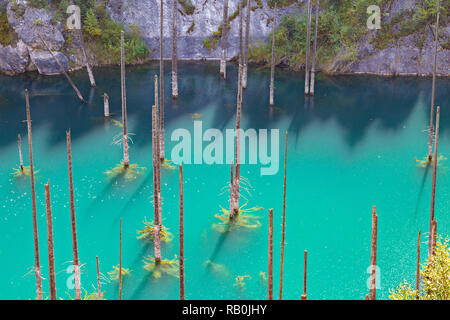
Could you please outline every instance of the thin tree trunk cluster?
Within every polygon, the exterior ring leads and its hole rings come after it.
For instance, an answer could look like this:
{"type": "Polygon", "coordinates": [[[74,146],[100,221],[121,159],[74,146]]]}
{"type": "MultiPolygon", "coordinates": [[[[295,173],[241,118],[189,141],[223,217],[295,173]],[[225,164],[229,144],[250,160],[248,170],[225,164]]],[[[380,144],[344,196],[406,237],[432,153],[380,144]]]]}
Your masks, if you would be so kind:
{"type": "Polygon", "coordinates": [[[315,89],[315,74],[316,70],[317,50],[318,25],[319,13],[319,6],[320,8],[319,0],[315,0],[315,16],[314,37],[312,57],[311,70],[310,71],[311,49],[311,27],[312,5],[311,0],[307,0],[307,30],[306,51],[305,74],[305,95],[309,95],[313,96],[315,89]]]}

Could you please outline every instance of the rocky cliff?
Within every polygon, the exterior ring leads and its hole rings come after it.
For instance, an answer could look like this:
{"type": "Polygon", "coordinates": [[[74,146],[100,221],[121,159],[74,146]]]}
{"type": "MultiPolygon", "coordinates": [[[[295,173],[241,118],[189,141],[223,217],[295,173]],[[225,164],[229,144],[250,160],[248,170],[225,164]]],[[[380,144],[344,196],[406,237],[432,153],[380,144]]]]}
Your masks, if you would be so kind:
{"type": "MultiPolygon", "coordinates": [[[[50,10],[33,8],[24,0],[0,0],[0,7],[6,7],[9,24],[17,35],[16,41],[8,45],[0,45],[0,71],[11,75],[36,70],[40,73],[49,75],[61,73],[59,68],[41,41],[41,36],[56,54],[66,70],[74,70],[83,66],[84,60],[74,38],[70,35],[70,42],[62,24],[53,20],[50,10]]],[[[433,66],[433,31],[429,29],[421,46],[417,45],[417,34],[412,34],[398,39],[384,48],[376,48],[371,40],[380,30],[373,30],[357,44],[358,52],[357,59],[348,60],[337,57],[330,66],[321,66],[330,73],[367,73],[383,75],[431,75],[433,66]]],[[[223,0],[190,0],[191,10],[182,10],[187,0],[179,1],[180,10],[179,14],[178,55],[180,59],[216,59],[220,57],[219,47],[205,48],[204,41],[218,31],[222,20],[223,0]]],[[[160,0],[106,0],[106,11],[113,20],[124,25],[127,30],[131,27],[138,26],[142,32],[142,37],[152,50],[151,57],[155,58],[159,57],[159,26],[160,0]]],[[[270,20],[272,13],[263,1],[253,1],[250,36],[252,42],[259,39],[266,41],[272,30],[270,20]]],[[[171,24],[172,20],[171,1],[167,0],[164,5],[164,57],[171,58],[171,24]]],[[[385,14],[387,23],[392,16],[414,7],[415,0],[392,0],[383,11],[388,10],[385,14]]],[[[239,17],[231,20],[228,41],[228,57],[236,56],[238,48],[238,29],[239,17]]],[[[450,76],[450,49],[440,46],[438,57],[438,74],[442,76],[450,76]]],[[[285,15],[302,13],[304,0],[298,2],[278,10],[277,22],[285,15]]],[[[238,0],[229,0],[229,16],[237,11],[238,0]]],[[[448,23],[442,27],[448,40],[450,37],[450,27],[448,23]]],[[[95,51],[91,55],[95,62],[95,51]]]]}

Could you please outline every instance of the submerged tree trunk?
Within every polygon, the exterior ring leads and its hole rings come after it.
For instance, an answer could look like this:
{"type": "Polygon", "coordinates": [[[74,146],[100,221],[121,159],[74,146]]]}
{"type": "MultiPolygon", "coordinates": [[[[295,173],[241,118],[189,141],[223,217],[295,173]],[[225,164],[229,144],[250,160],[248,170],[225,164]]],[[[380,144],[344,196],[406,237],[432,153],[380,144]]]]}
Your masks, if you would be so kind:
{"type": "Polygon", "coordinates": [[[43,300],[42,289],[42,284],[40,264],[39,251],[39,246],[38,229],[37,220],[36,199],[35,192],[34,169],[32,147],[32,139],[31,120],[30,111],[29,94],[27,89],[25,90],[26,102],[27,123],[28,135],[29,154],[30,162],[30,171],[31,189],[32,205],[33,227],[34,244],[35,262],[35,267],[34,265],[36,280],[37,300],[43,300]]]}
{"type": "Polygon", "coordinates": [[[250,28],[250,24],[251,4],[251,0],[247,0],[246,22],[245,36],[244,51],[243,81],[242,85],[244,90],[245,89],[247,88],[247,84],[248,64],[248,56],[249,44],[250,28]]]}
{"type": "Polygon", "coordinates": [[[108,118],[110,116],[109,105],[109,97],[107,93],[104,93],[104,117],[108,118]]]}
{"type": "Polygon", "coordinates": [[[165,135],[164,128],[164,34],[163,29],[164,15],[163,17],[164,12],[163,8],[164,4],[164,0],[161,0],[160,11],[160,98],[160,104],[159,108],[160,122],[159,126],[160,140],[160,159],[163,160],[165,159],[165,146],[164,139],[165,135]]]}
{"type": "MultiPolygon", "coordinates": [[[[155,77],[155,96],[156,116],[157,122],[155,125],[156,127],[157,137],[156,139],[157,143],[155,147],[155,154],[160,155],[160,149],[161,145],[160,140],[159,115],[158,109],[159,101],[158,96],[159,98],[158,89],[158,78],[156,74],[155,77]]],[[[157,172],[156,178],[156,182],[157,190],[159,197],[159,219],[161,225],[162,223],[162,211],[161,188],[161,164],[160,157],[156,155],[156,174],[157,172]]]]}
{"type": "Polygon", "coordinates": [[[232,219],[239,214],[240,187],[240,160],[241,156],[240,147],[240,137],[242,106],[242,64],[239,64],[238,81],[238,97],[236,119],[236,136],[235,165],[235,175],[233,183],[232,196],[232,204],[230,212],[230,219],[232,219]]]}
{"type": "Polygon", "coordinates": [[[177,7],[177,1],[179,0],[172,0],[173,4],[172,21],[172,95],[173,99],[177,99],[178,97],[178,74],[177,53],[177,12],[178,14],[177,7]]]}
{"type": "Polygon", "coordinates": [[[270,106],[274,106],[274,86],[275,66],[275,45],[276,17],[276,4],[274,4],[273,13],[273,18],[272,39],[272,43],[271,64],[271,70],[270,89],[270,106]]]}
{"type": "Polygon", "coordinates": [[[224,0],[223,15],[222,27],[221,44],[221,54],[220,69],[220,73],[223,78],[226,79],[226,69],[227,49],[227,45],[228,13],[228,0],[224,0]]]}
{"type": "Polygon", "coordinates": [[[305,72],[305,95],[309,95],[309,71],[310,55],[310,51],[311,31],[311,0],[307,0],[307,30],[306,51],[305,72]]]}
{"type": "Polygon", "coordinates": [[[269,209],[269,221],[268,242],[268,300],[273,300],[273,209],[269,209]]]}
{"type": "Polygon", "coordinates": [[[96,85],[94,75],[90,65],[89,60],[85,46],[84,41],[84,39],[81,30],[82,29],[78,30],[80,43],[83,53],[85,59],[86,67],[90,81],[90,83],[92,87],[96,87],[96,85]]]}
{"type": "Polygon", "coordinates": [[[159,168],[158,166],[160,162],[159,155],[159,145],[158,118],[157,107],[153,105],[152,110],[152,142],[153,164],[153,172],[154,206],[154,239],[155,261],[160,263],[161,259],[160,238],[160,207],[159,209],[160,202],[158,180],[158,172],[159,168]]]}
{"type": "Polygon", "coordinates": [[[373,207],[372,216],[372,231],[371,250],[371,254],[370,283],[369,294],[370,300],[376,300],[376,279],[377,273],[376,275],[377,263],[377,221],[376,206],[373,207]]]}
{"type": "Polygon", "coordinates": [[[180,260],[179,262],[180,266],[179,270],[180,286],[180,300],[185,300],[185,285],[184,262],[184,206],[183,183],[183,168],[180,164],[179,171],[179,183],[180,205],[179,228],[179,234],[180,232],[179,241],[179,248],[180,260]]]}
{"type": "Polygon", "coordinates": [[[303,293],[301,297],[301,300],[307,300],[307,250],[305,250],[304,253],[304,264],[303,281],[303,293]]]}
{"type": "Polygon", "coordinates": [[[316,0],[315,11],[315,20],[313,50],[312,63],[311,74],[310,95],[312,96],[314,95],[315,85],[315,75],[316,67],[317,51],[317,47],[318,27],[319,9],[320,3],[319,5],[319,0],[316,0]]]}
{"type": "Polygon", "coordinates": [[[81,300],[80,268],[79,266],[78,249],[77,241],[76,222],[75,209],[74,192],[73,186],[72,165],[71,142],[71,134],[70,130],[66,133],[67,143],[68,171],[69,183],[70,202],[71,224],[72,235],[73,257],[74,273],[75,295],[75,300],[81,300]]]}
{"type": "Polygon", "coordinates": [[[121,86],[122,108],[123,130],[123,164],[125,168],[128,168],[130,163],[129,156],[129,146],[128,142],[127,123],[127,112],[126,91],[125,68],[125,61],[124,38],[124,33],[125,32],[121,31],[121,86]]]}
{"type": "MultiPolygon", "coordinates": [[[[437,159],[438,151],[439,126],[440,114],[440,108],[438,105],[436,115],[436,125],[435,140],[434,157],[433,161],[434,161],[433,171],[432,184],[431,205],[430,214],[430,232],[429,237],[431,237],[432,233],[432,228],[433,220],[435,220],[435,197],[436,189],[437,169],[438,163],[437,159]]],[[[430,241],[429,242],[429,248],[428,253],[429,257],[430,257],[432,250],[432,245],[430,241]]]]}
{"type": "Polygon", "coordinates": [[[57,298],[56,294],[55,273],[54,255],[53,236],[52,214],[51,207],[50,187],[48,182],[45,186],[46,213],[47,223],[47,238],[48,252],[49,274],[49,282],[50,300],[56,300],[57,298]]]}
{"type": "Polygon", "coordinates": [[[434,116],[435,96],[436,80],[437,60],[438,40],[439,30],[440,8],[440,0],[438,0],[437,12],[436,21],[435,32],[434,55],[433,59],[434,59],[433,73],[432,86],[431,102],[430,115],[430,125],[428,153],[428,158],[430,162],[432,159],[433,137],[434,133],[434,116]]]}
{"type": "Polygon", "coordinates": [[[287,165],[287,148],[288,136],[288,132],[286,132],[285,151],[285,160],[284,167],[285,171],[284,180],[283,204],[283,208],[282,229],[282,238],[281,247],[280,278],[279,299],[280,300],[282,300],[283,284],[283,275],[284,261],[285,239],[285,223],[286,201],[286,187],[287,165]]]}
{"type": "Polygon", "coordinates": [[[22,135],[18,134],[18,144],[19,154],[20,168],[22,172],[24,171],[23,160],[22,150],[21,145],[21,136],[22,135]]]}

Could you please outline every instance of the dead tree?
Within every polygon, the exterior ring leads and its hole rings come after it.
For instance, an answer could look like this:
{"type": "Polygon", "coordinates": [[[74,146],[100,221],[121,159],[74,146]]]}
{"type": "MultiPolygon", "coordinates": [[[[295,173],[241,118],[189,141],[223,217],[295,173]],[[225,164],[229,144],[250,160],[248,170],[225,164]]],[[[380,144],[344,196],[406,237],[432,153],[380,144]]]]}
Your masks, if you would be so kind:
{"type": "Polygon", "coordinates": [[[269,209],[269,222],[268,243],[268,300],[273,300],[273,209],[269,209]]]}
{"type": "MultiPolygon", "coordinates": [[[[436,129],[435,138],[434,159],[433,158],[434,164],[433,170],[432,185],[431,204],[430,213],[430,233],[429,235],[431,238],[432,234],[432,228],[433,222],[435,219],[435,198],[436,188],[437,172],[438,160],[437,162],[438,148],[439,128],[440,112],[440,108],[438,105],[436,115],[436,129]]],[[[430,258],[432,251],[432,245],[430,241],[429,242],[429,247],[428,254],[430,258]]]]}
{"type": "Polygon", "coordinates": [[[319,0],[316,0],[315,11],[315,27],[314,32],[313,53],[312,58],[311,79],[309,95],[314,96],[315,84],[316,61],[317,57],[317,39],[318,35],[319,9],[320,3],[319,5],[319,0]]]}
{"type": "Polygon", "coordinates": [[[70,205],[71,226],[72,236],[73,256],[74,274],[75,296],[75,300],[81,300],[81,291],[80,274],[80,270],[78,252],[77,238],[76,223],[75,209],[74,192],[73,184],[72,165],[71,142],[71,134],[70,130],[66,132],[67,144],[68,170],[69,183],[70,205]]]}
{"type": "Polygon", "coordinates": [[[40,264],[39,251],[39,243],[38,232],[37,217],[36,202],[35,189],[34,172],[34,168],[32,148],[32,137],[31,120],[30,111],[29,94],[27,89],[25,90],[26,102],[27,123],[28,135],[29,154],[30,164],[30,172],[32,205],[33,227],[34,244],[35,262],[34,271],[35,269],[36,282],[37,296],[37,300],[43,300],[42,289],[42,284],[40,264]]]}
{"type": "Polygon", "coordinates": [[[22,135],[18,134],[18,142],[19,158],[20,169],[23,173],[24,169],[23,162],[23,158],[21,144],[21,136],[22,135]]]}
{"type": "Polygon", "coordinates": [[[160,138],[160,159],[163,160],[165,159],[165,149],[164,138],[165,134],[164,127],[164,35],[163,31],[164,13],[163,6],[164,8],[164,0],[160,0],[160,11],[160,98],[159,110],[160,120],[159,128],[160,138]]]}
{"type": "Polygon", "coordinates": [[[224,0],[223,15],[222,27],[221,42],[221,54],[220,69],[220,73],[223,78],[226,79],[226,70],[227,48],[227,42],[228,20],[228,0],[224,0]]]}
{"type": "Polygon", "coordinates": [[[376,283],[377,255],[377,221],[376,206],[373,207],[372,216],[372,230],[371,251],[371,255],[370,278],[370,285],[369,294],[370,300],[376,300],[376,283]]]}
{"type": "Polygon", "coordinates": [[[436,81],[437,59],[438,44],[439,40],[438,38],[439,34],[439,30],[440,8],[440,0],[437,0],[437,12],[435,30],[434,57],[433,75],[432,84],[431,106],[430,109],[430,124],[429,141],[428,158],[430,162],[432,159],[433,133],[434,134],[434,117],[435,95],[436,81]]]}
{"type": "Polygon", "coordinates": [[[243,84],[242,82],[243,90],[247,88],[248,69],[249,49],[250,26],[251,4],[251,0],[247,0],[246,22],[245,31],[244,53],[244,61],[243,66],[244,64],[243,71],[243,84]]]}
{"type": "Polygon", "coordinates": [[[303,281],[303,293],[301,297],[301,300],[307,300],[307,250],[305,250],[304,253],[304,264],[303,281]]]}
{"type": "Polygon", "coordinates": [[[285,152],[285,162],[284,167],[285,171],[284,180],[283,206],[282,234],[281,251],[280,273],[280,281],[279,296],[279,300],[282,300],[283,284],[283,275],[284,261],[285,239],[285,230],[286,222],[285,224],[286,202],[286,186],[287,164],[287,150],[288,134],[286,131],[285,152]]]}
{"type": "Polygon", "coordinates": [[[127,133],[127,111],[126,90],[125,67],[125,61],[124,38],[124,33],[125,32],[121,31],[121,87],[122,109],[123,133],[123,164],[125,168],[128,168],[130,163],[129,156],[128,131],[127,133]]]}
{"type": "Polygon", "coordinates": [[[276,4],[275,2],[273,10],[273,14],[272,39],[272,43],[271,64],[271,68],[270,89],[270,106],[274,106],[274,86],[275,66],[275,42],[276,36],[275,38],[276,32],[276,4]]]}
{"type": "Polygon", "coordinates": [[[48,252],[49,274],[49,282],[50,300],[56,300],[57,298],[56,294],[55,271],[54,256],[53,235],[52,214],[51,205],[50,188],[49,183],[45,185],[46,214],[47,222],[47,238],[48,252]]]}
{"type": "Polygon", "coordinates": [[[180,164],[179,171],[179,182],[180,204],[179,229],[180,234],[179,239],[179,248],[180,260],[179,262],[180,266],[179,270],[180,286],[180,300],[185,300],[185,291],[184,256],[184,210],[183,179],[183,168],[180,164]]]}
{"type": "Polygon", "coordinates": [[[158,140],[159,136],[158,132],[158,128],[157,107],[153,105],[152,110],[152,140],[153,146],[152,150],[153,156],[153,167],[154,201],[154,228],[153,232],[154,240],[155,258],[155,262],[159,263],[161,260],[160,233],[161,228],[160,215],[160,197],[158,183],[158,163],[160,162],[158,150],[159,141],[158,140]]]}
{"type": "Polygon", "coordinates": [[[172,98],[177,100],[178,96],[178,73],[177,52],[177,17],[178,13],[177,8],[177,1],[179,0],[172,0],[173,5],[172,12],[172,98]]]}

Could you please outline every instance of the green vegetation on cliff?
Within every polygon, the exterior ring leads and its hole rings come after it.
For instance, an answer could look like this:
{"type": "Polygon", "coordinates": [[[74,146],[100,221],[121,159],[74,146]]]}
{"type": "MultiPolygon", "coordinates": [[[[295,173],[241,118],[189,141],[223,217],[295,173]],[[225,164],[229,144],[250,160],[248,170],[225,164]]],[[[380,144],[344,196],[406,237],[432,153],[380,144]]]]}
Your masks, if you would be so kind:
{"type": "Polygon", "coordinates": [[[9,45],[13,43],[17,38],[17,35],[11,26],[9,25],[7,16],[6,9],[0,9],[0,44],[3,45],[9,45]]]}

